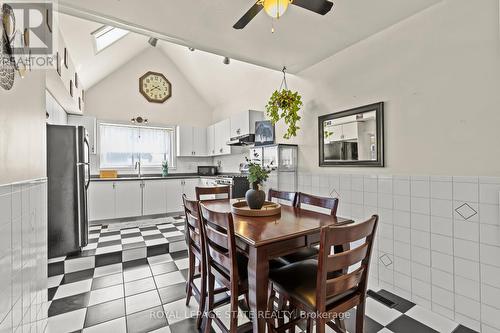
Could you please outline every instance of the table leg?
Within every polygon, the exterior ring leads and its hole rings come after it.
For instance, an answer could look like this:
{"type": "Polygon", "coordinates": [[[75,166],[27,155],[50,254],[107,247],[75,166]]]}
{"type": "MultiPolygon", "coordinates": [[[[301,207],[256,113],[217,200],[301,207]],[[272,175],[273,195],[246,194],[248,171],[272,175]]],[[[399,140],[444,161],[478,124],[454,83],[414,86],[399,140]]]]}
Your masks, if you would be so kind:
{"type": "Polygon", "coordinates": [[[257,248],[251,247],[249,253],[248,274],[250,310],[252,315],[253,333],[265,333],[266,327],[265,311],[267,310],[268,290],[268,286],[269,264],[266,252],[264,248],[258,247],[257,248]]]}

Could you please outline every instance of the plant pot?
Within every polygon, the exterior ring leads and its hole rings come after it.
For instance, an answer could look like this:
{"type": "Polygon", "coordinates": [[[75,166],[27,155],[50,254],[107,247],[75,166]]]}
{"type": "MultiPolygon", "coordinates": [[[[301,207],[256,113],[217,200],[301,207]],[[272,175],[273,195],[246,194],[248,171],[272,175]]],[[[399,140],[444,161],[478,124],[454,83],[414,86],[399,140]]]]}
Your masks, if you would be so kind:
{"type": "Polygon", "coordinates": [[[245,196],[247,204],[250,209],[260,209],[264,206],[266,196],[265,192],[259,189],[258,185],[253,185],[252,188],[247,191],[245,196]]]}

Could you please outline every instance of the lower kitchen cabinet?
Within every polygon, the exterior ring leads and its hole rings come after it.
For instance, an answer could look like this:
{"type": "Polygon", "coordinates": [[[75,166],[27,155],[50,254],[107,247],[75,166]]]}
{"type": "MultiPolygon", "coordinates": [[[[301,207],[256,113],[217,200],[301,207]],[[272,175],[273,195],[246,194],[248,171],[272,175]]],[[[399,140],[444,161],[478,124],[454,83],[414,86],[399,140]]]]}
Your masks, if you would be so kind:
{"type": "Polygon", "coordinates": [[[120,218],[140,216],[142,215],[142,181],[117,181],[119,182],[114,182],[115,186],[115,218],[120,218]]]}
{"type": "Polygon", "coordinates": [[[183,194],[183,185],[184,179],[173,179],[166,181],[166,193],[167,213],[170,213],[183,211],[182,192],[183,194]]]}
{"type": "Polygon", "coordinates": [[[195,198],[195,188],[201,183],[198,178],[190,179],[178,179],[123,181],[92,181],[88,191],[89,213],[89,220],[93,221],[122,218],[135,217],[182,212],[183,208],[182,195],[185,194],[191,199],[195,198]]]}
{"type": "Polygon", "coordinates": [[[148,215],[165,214],[167,210],[167,181],[159,180],[152,180],[148,181],[144,181],[143,190],[143,196],[142,200],[143,206],[143,215],[148,215]]]}
{"type": "Polygon", "coordinates": [[[89,221],[110,219],[115,218],[115,187],[114,182],[108,181],[104,181],[98,182],[94,181],[90,183],[88,195],[89,217],[89,221]]]}

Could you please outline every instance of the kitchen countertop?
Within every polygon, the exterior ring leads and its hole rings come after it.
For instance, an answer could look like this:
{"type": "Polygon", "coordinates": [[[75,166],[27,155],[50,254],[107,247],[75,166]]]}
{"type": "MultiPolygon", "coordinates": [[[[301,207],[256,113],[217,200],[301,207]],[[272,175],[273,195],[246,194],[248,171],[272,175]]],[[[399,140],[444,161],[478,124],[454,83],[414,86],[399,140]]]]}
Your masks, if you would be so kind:
{"type": "Polygon", "coordinates": [[[222,173],[215,176],[201,176],[195,173],[171,173],[167,177],[163,177],[159,174],[155,174],[143,175],[141,178],[136,175],[132,174],[128,174],[120,175],[116,178],[99,178],[99,175],[91,175],[91,181],[97,181],[95,182],[106,181],[124,181],[157,180],[180,179],[213,178],[217,178],[221,176],[228,175],[238,175],[235,173],[222,173]]]}

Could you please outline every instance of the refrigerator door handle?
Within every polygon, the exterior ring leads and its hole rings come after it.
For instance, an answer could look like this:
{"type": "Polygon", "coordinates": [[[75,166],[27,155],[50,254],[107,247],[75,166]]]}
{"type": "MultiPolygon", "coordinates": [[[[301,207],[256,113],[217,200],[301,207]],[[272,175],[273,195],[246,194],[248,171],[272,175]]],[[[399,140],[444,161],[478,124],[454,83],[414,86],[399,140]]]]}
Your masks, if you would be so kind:
{"type": "Polygon", "coordinates": [[[86,136],[84,139],[84,142],[87,147],[87,158],[86,162],[87,168],[87,174],[88,178],[85,184],[85,189],[88,190],[90,183],[91,174],[90,169],[90,146],[86,136]]]}

